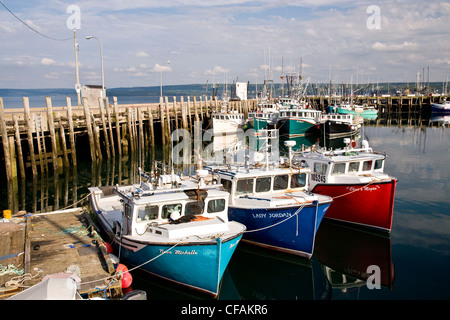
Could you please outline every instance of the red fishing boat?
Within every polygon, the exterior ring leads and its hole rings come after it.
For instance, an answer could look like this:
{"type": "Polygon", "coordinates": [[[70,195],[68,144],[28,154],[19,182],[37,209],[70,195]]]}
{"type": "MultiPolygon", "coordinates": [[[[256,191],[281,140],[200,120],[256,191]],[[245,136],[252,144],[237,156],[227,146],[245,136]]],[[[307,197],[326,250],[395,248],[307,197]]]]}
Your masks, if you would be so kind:
{"type": "Polygon", "coordinates": [[[339,150],[323,151],[310,150],[297,153],[294,158],[299,166],[306,165],[311,168],[310,181],[310,192],[331,196],[334,200],[324,218],[328,218],[374,228],[389,232],[391,231],[392,224],[395,190],[398,179],[389,175],[384,172],[384,167],[386,155],[373,151],[366,140],[363,140],[361,148],[354,148],[356,143],[348,141],[348,147],[339,150]]]}

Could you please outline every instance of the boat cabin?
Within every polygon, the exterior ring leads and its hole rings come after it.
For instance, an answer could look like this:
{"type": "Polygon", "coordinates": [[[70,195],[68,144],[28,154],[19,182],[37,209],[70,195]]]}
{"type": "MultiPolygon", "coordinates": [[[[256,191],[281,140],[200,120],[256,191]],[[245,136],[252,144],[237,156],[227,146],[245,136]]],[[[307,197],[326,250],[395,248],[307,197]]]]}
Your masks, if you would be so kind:
{"type": "Polygon", "coordinates": [[[310,184],[311,190],[316,184],[323,183],[338,183],[344,181],[356,180],[352,178],[358,178],[363,177],[367,178],[384,176],[384,167],[385,155],[372,152],[371,148],[362,148],[360,149],[347,149],[334,151],[320,152],[304,152],[300,155],[295,157],[297,161],[304,161],[311,171],[310,178],[310,184]]]}
{"type": "Polygon", "coordinates": [[[309,169],[305,168],[297,170],[286,168],[274,170],[267,169],[259,167],[253,169],[249,168],[233,169],[229,170],[225,169],[214,169],[210,168],[214,173],[218,175],[218,181],[230,195],[230,205],[234,204],[234,199],[245,197],[252,197],[273,194],[284,193],[292,191],[302,191],[306,189],[308,185],[308,179],[309,169]]]}
{"type": "Polygon", "coordinates": [[[216,185],[213,187],[203,186],[200,188],[197,186],[184,187],[176,182],[168,175],[160,176],[160,181],[164,181],[165,186],[159,186],[153,190],[146,188],[115,187],[114,192],[121,198],[122,208],[116,208],[117,212],[122,215],[121,220],[116,217],[115,221],[122,221],[121,228],[124,235],[138,235],[142,234],[148,230],[149,226],[154,226],[169,223],[181,218],[187,221],[196,217],[211,218],[218,217],[227,222],[228,202],[229,194],[216,185]]]}

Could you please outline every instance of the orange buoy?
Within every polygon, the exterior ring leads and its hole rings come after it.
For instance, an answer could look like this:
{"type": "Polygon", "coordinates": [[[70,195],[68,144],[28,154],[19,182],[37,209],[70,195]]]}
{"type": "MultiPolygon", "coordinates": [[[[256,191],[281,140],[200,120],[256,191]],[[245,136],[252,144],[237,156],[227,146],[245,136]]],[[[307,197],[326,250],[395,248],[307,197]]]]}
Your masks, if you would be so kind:
{"type": "Polygon", "coordinates": [[[122,288],[127,288],[131,286],[133,280],[132,277],[131,273],[129,272],[127,267],[123,264],[119,263],[116,269],[116,273],[121,273],[121,279],[120,277],[122,288]]]}
{"type": "Polygon", "coordinates": [[[121,280],[122,289],[123,288],[127,288],[131,286],[133,280],[131,275],[132,274],[127,271],[126,273],[125,271],[121,280]]]}

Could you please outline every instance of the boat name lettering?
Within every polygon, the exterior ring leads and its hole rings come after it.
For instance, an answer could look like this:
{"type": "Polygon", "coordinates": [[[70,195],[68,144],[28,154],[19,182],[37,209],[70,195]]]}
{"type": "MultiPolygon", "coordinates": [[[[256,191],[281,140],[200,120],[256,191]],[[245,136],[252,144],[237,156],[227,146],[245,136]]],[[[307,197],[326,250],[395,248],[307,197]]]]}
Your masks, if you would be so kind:
{"type": "Polygon", "coordinates": [[[311,179],[314,181],[321,182],[325,183],[326,182],[326,178],[325,175],[315,174],[317,173],[312,173],[311,175],[311,179]]]}
{"type": "Polygon", "coordinates": [[[352,191],[368,191],[370,192],[375,191],[379,189],[379,186],[374,186],[370,187],[364,186],[366,187],[347,187],[347,190],[352,191]]]}
{"type": "Polygon", "coordinates": [[[165,250],[161,249],[159,249],[159,252],[162,253],[168,254],[185,255],[196,255],[199,253],[195,250],[189,250],[191,251],[185,250],[174,250],[174,252],[170,251],[165,252],[165,250]]]}
{"type": "Polygon", "coordinates": [[[284,218],[291,217],[291,213],[270,213],[269,216],[269,218],[284,218]]]}

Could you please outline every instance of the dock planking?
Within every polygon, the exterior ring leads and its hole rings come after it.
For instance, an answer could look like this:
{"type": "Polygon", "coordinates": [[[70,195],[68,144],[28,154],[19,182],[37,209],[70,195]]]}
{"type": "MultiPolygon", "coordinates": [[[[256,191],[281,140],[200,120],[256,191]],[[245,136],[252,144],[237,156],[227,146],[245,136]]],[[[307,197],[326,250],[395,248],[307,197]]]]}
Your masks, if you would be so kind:
{"type": "Polygon", "coordinates": [[[76,208],[67,210],[36,214],[30,216],[27,225],[25,240],[25,250],[24,263],[25,271],[31,275],[24,285],[29,286],[37,284],[47,275],[52,275],[70,272],[77,274],[81,280],[78,287],[79,294],[89,297],[98,296],[113,299],[121,298],[122,294],[121,281],[112,281],[112,276],[116,273],[101,239],[95,231],[92,223],[83,209],[76,208]]]}

